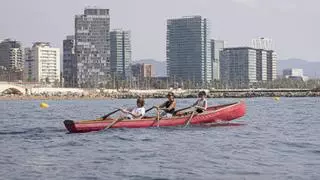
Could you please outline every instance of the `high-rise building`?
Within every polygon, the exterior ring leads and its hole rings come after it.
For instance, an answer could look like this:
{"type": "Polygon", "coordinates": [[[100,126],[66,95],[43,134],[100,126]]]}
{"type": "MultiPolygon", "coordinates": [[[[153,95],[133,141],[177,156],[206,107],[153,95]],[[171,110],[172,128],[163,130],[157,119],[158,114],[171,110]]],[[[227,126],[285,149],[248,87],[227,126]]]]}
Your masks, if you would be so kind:
{"type": "Polygon", "coordinates": [[[276,64],[277,60],[277,56],[276,52],[275,52],[272,50],[268,50],[267,53],[267,79],[268,81],[272,81],[276,79],[277,77],[277,66],[276,64]]]}
{"type": "Polygon", "coordinates": [[[221,52],[220,67],[220,76],[222,83],[226,85],[229,88],[247,88],[254,83],[257,82],[256,73],[256,55],[257,53],[255,49],[248,47],[238,47],[234,48],[226,48],[221,52]]]}
{"type": "Polygon", "coordinates": [[[76,80],[77,86],[82,87],[99,87],[99,86],[107,83],[110,79],[110,22],[109,9],[98,9],[86,8],[83,15],[77,15],[75,18],[75,48],[77,67],[76,74],[77,78],[76,80]]]}
{"type": "Polygon", "coordinates": [[[68,37],[64,40],[63,41],[63,72],[64,86],[67,87],[74,87],[78,86],[76,84],[77,75],[76,77],[77,65],[75,51],[75,37],[73,36],[66,36],[68,37]]]}
{"type": "Polygon", "coordinates": [[[51,47],[49,43],[43,42],[37,42],[33,44],[32,48],[26,48],[25,51],[25,57],[26,57],[24,69],[24,79],[25,81],[29,81],[40,82],[48,84],[58,84],[60,81],[60,49],[51,47]]]}
{"type": "Polygon", "coordinates": [[[119,29],[110,32],[111,54],[110,62],[111,68],[111,72],[113,75],[123,79],[129,78],[131,75],[131,66],[130,68],[132,56],[131,55],[131,42],[130,31],[126,31],[119,29]]]}
{"type": "Polygon", "coordinates": [[[273,50],[273,48],[272,39],[271,39],[260,37],[261,38],[253,39],[252,40],[252,48],[259,49],[269,50],[273,50]]]}
{"type": "Polygon", "coordinates": [[[212,65],[211,63],[212,69],[212,79],[215,80],[219,80],[220,78],[220,52],[224,49],[225,43],[224,45],[224,41],[220,40],[213,40],[212,38],[211,43],[211,59],[212,65]]]}
{"type": "Polygon", "coordinates": [[[266,50],[258,49],[256,51],[256,71],[257,81],[267,81],[267,52],[266,50]]]}
{"type": "Polygon", "coordinates": [[[23,69],[24,64],[23,59],[24,61],[23,54],[23,49],[20,42],[14,40],[6,39],[0,43],[0,66],[9,71],[22,71],[23,69]]]}
{"type": "Polygon", "coordinates": [[[36,80],[36,76],[38,76],[34,73],[36,73],[36,69],[35,60],[33,56],[32,55],[32,48],[31,48],[28,47],[24,49],[24,67],[23,76],[23,80],[29,82],[35,82],[36,80]]]}
{"type": "Polygon", "coordinates": [[[211,53],[211,48],[210,33],[209,29],[208,20],[200,16],[193,16],[189,17],[185,17],[176,19],[169,19],[167,22],[167,43],[166,47],[167,63],[167,72],[169,77],[174,79],[178,81],[181,80],[190,80],[196,82],[200,84],[206,84],[212,80],[211,53]]]}

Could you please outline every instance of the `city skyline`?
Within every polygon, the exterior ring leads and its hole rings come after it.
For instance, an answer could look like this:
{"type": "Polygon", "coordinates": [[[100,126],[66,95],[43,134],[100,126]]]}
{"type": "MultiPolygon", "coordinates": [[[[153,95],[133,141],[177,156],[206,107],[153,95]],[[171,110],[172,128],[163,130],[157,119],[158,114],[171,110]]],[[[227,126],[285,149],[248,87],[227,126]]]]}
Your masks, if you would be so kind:
{"type": "Polygon", "coordinates": [[[74,34],[73,23],[74,15],[79,14],[89,5],[95,5],[99,8],[103,8],[110,9],[111,23],[111,29],[118,28],[129,29],[132,33],[132,50],[133,60],[150,58],[165,62],[166,57],[165,52],[166,44],[165,40],[166,28],[166,19],[192,15],[199,15],[207,17],[211,22],[211,39],[226,40],[226,47],[243,46],[250,46],[251,39],[259,37],[271,38],[275,46],[275,50],[279,55],[279,59],[298,58],[305,59],[311,61],[320,61],[320,57],[317,53],[316,43],[320,38],[318,33],[319,27],[314,21],[320,14],[316,9],[317,1],[312,0],[307,3],[300,2],[296,0],[291,1],[285,0],[280,2],[273,0],[266,2],[259,0],[244,0],[210,1],[206,0],[185,2],[178,0],[173,2],[169,1],[153,2],[142,0],[132,2],[123,0],[119,1],[103,1],[99,0],[89,1],[80,0],[75,3],[72,1],[64,2],[60,1],[50,2],[45,2],[34,0],[26,2],[7,1],[0,6],[0,20],[2,28],[0,32],[0,41],[9,38],[22,42],[23,47],[30,46],[33,42],[40,41],[50,42],[54,46],[62,49],[62,42],[66,35],[74,34]],[[8,15],[13,6],[17,9],[16,13],[8,15]],[[300,43],[291,43],[293,40],[300,43]],[[233,23],[225,23],[225,22],[233,21],[233,23]],[[178,9],[174,7],[181,5],[178,9]],[[59,8],[59,14],[56,13],[59,8]]]}

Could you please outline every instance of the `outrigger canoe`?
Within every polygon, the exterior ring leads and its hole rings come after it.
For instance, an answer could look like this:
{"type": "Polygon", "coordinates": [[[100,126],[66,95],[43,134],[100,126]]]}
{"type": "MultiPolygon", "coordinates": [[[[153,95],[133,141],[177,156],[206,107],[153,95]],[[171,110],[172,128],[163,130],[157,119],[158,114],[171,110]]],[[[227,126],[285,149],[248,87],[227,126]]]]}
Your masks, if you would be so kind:
{"type": "MultiPolygon", "coordinates": [[[[230,121],[241,117],[245,115],[246,110],[246,106],[244,102],[240,101],[235,103],[215,106],[208,107],[208,109],[202,113],[198,113],[194,115],[191,119],[190,118],[191,114],[182,114],[175,116],[171,118],[161,118],[158,123],[157,117],[145,117],[141,119],[129,120],[123,120],[118,122],[114,124],[111,128],[140,128],[157,127],[180,126],[184,125],[190,119],[190,121],[189,123],[193,125],[200,124],[213,123],[217,122],[230,121]]],[[[103,120],[83,120],[77,121],[69,120],[65,120],[64,124],[67,130],[71,133],[83,133],[87,132],[103,130],[111,123],[116,119],[110,119],[103,120]]]]}

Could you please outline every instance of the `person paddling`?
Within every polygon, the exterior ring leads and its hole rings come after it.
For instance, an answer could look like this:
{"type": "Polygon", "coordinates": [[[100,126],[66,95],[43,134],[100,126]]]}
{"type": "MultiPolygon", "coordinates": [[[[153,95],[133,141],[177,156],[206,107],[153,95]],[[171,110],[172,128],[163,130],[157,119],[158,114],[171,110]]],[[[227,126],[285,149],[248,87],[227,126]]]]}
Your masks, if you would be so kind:
{"type": "Polygon", "coordinates": [[[197,101],[192,105],[195,109],[196,107],[196,112],[200,113],[204,112],[207,108],[207,104],[206,93],[205,91],[200,91],[198,94],[199,99],[197,99],[197,101]]]}
{"type": "Polygon", "coordinates": [[[159,115],[162,117],[168,117],[168,118],[172,117],[176,107],[176,100],[174,98],[174,93],[170,92],[167,95],[168,100],[162,104],[158,106],[154,106],[159,110],[163,110],[163,112],[159,115]]]}
{"type": "Polygon", "coordinates": [[[137,100],[137,107],[136,107],[132,109],[121,109],[120,108],[121,112],[125,113],[125,117],[119,117],[122,119],[126,119],[124,118],[131,119],[138,119],[144,116],[145,112],[145,108],[144,106],[145,102],[143,98],[141,97],[140,96],[137,100]]]}

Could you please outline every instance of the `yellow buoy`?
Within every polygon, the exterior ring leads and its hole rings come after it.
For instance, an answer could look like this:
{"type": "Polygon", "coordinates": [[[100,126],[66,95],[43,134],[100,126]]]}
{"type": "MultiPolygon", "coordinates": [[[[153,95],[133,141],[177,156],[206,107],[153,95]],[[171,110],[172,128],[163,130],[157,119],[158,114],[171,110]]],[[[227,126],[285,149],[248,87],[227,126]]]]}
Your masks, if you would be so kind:
{"type": "Polygon", "coordinates": [[[280,97],[274,97],[274,100],[279,101],[280,99],[280,97]]]}
{"type": "Polygon", "coordinates": [[[43,108],[48,108],[50,106],[46,103],[42,102],[41,104],[40,102],[40,107],[43,108]]]}

